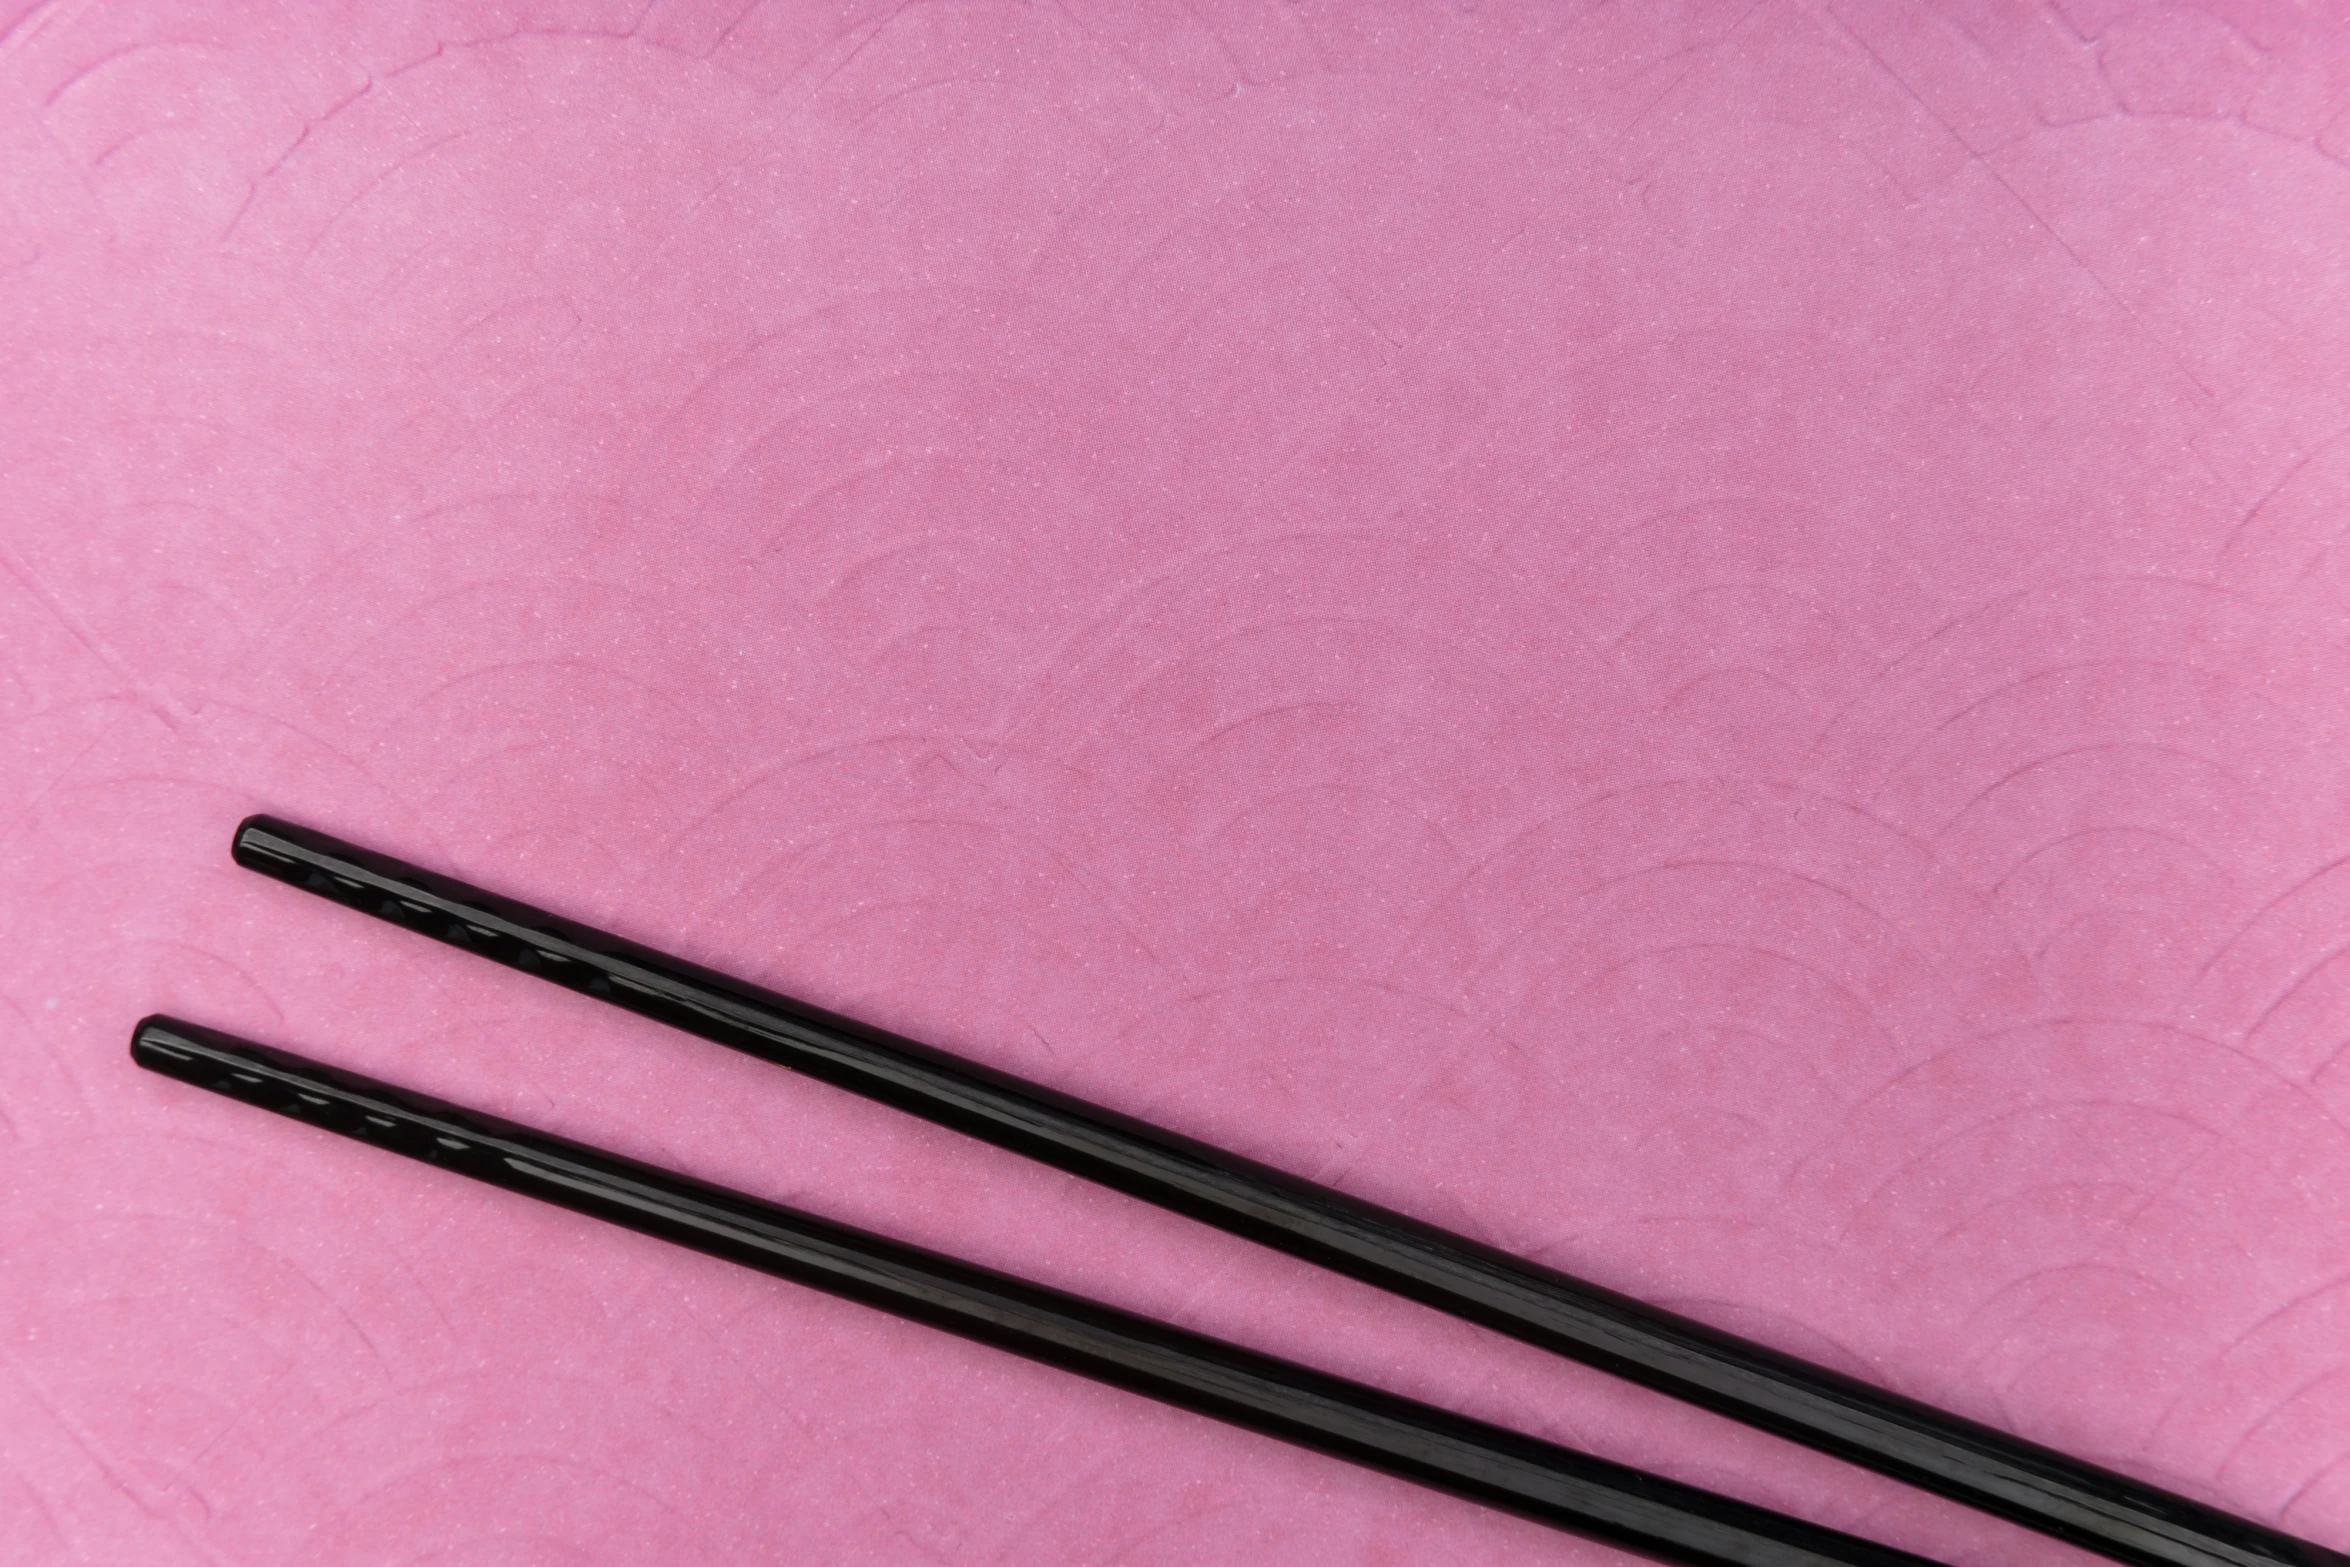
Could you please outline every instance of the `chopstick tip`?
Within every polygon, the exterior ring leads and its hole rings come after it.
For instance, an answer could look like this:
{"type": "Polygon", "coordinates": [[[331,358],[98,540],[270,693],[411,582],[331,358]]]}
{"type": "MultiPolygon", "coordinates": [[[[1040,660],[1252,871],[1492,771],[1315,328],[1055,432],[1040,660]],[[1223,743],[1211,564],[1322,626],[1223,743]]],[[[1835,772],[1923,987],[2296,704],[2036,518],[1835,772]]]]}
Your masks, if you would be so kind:
{"type": "Polygon", "coordinates": [[[274,873],[294,863],[281,847],[289,835],[300,830],[284,820],[264,813],[247,815],[238,825],[232,837],[231,859],[242,868],[274,873]]]}
{"type": "Polygon", "coordinates": [[[185,1025],[159,1012],[143,1018],[132,1029],[129,1052],[134,1063],[150,1070],[174,1072],[192,1060],[185,1025]]]}

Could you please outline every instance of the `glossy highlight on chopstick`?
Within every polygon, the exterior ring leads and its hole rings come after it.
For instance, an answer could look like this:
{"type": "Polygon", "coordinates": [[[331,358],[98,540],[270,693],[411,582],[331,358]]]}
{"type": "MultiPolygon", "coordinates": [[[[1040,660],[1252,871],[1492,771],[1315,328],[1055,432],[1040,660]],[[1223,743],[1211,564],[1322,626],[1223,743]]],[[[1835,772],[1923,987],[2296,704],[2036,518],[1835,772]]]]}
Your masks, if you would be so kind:
{"type": "Polygon", "coordinates": [[[2348,1556],[1718,1330],[1251,1160],[312,830],[259,815],[239,825],[231,850],[238,865],[754,1056],[831,1083],[1525,1341],[2115,1559],[2145,1567],[2350,1567],[2348,1556]]]}
{"type": "Polygon", "coordinates": [[[1272,1357],[186,1022],[152,1016],[135,1027],[130,1054],[145,1069],[369,1144],[1278,1438],[1666,1561],[1714,1567],[1934,1567],[1927,1559],[1629,1468],[1272,1357]]]}

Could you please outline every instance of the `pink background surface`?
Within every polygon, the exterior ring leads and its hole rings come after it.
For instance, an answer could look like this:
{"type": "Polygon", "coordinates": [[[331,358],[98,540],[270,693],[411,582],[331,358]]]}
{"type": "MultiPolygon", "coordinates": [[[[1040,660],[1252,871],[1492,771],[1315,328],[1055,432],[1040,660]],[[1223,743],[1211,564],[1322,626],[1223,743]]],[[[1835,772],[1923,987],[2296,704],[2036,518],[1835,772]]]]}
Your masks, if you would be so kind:
{"type": "Polygon", "coordinates": [[[170,1009],[1963,1563],[2079,1560],[2065,1550],[234,871],[228,832],[257,807],[343,832],[1175,1126],[2333,1544],[2350,1532],[2350,54],[2341,17],[2281,5],[1877,0],[1573,7],[34,4],[0,21],[0,1536],[17,1562],[1599,1563],[1612,1553],[213,1101],[128,1066],[131,1021],[170,1009]]]}

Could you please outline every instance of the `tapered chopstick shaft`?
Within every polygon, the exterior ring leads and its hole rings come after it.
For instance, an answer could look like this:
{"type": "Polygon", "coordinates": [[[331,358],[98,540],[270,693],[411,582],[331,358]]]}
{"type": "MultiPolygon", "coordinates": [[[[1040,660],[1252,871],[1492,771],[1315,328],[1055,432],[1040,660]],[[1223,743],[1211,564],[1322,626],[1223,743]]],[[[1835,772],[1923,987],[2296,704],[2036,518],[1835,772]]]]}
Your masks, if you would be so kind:
{"type": "Polygon", "coordinates": [[[236,863],[372,915],[922,1117],[1847,1460],[2139,1567],[2350,1567],[2347,1556],[1632,1299],[1254,1161],[658,952],[644,946],[294,824],[257,816],[239,826],[232,848],[236,863]]]}
{"type": "Polygon", "coordinates": [[[1727,1567],[1931,1567],[1926,1559],[1434,1408],[1279,1359],[933,1253],[196,1025],[153,1016],[133,1032],[132,1059],[147,1069],[369,1144],[1272,1436],[1670,1562],[1727,1567]]]}

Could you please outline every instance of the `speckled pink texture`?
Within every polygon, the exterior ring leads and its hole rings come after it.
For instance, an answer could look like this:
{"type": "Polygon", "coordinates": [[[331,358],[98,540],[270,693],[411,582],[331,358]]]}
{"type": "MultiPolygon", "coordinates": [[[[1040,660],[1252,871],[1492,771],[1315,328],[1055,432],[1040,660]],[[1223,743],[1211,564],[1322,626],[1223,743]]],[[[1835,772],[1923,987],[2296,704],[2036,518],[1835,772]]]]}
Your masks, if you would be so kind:
{"type": "Polygon", "coordinates": [[[2350,1546],[2350,43],[2339,8],[1980,0],[1569,6],[451,4],[0,7],[0,1537],[12,1562],[604,1567],[611,1563],[1600,1563],[1613,1553],[146,1079],[123,1056],[133,1019],[169,1009],[1969,1565],[2079,1559],[1999,1525],[234,871],[227,836],[255,808],[344,833],[1255,1155],[2329,1543],[2350,1546]]]}

